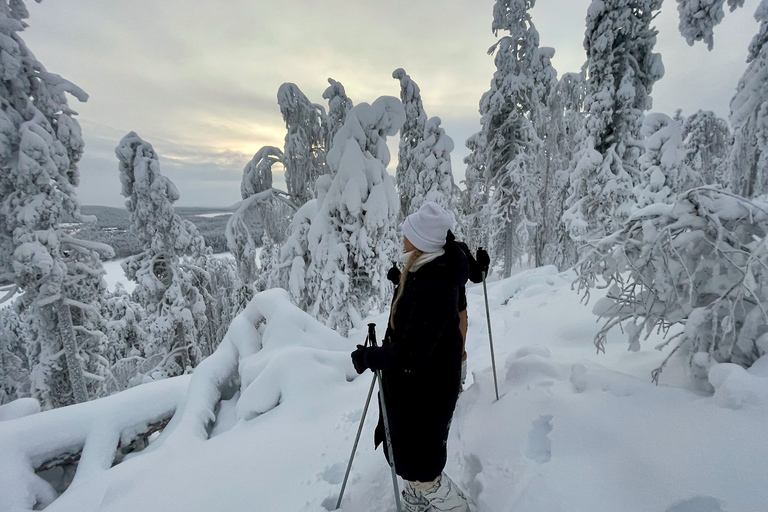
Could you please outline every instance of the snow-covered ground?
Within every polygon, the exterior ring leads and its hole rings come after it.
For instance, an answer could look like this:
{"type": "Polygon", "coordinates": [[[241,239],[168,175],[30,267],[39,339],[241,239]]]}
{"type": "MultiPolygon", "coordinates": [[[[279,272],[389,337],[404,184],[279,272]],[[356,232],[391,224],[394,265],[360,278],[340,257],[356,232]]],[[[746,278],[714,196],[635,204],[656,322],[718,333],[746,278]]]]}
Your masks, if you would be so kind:
{"type": "MultiPolygon", "coordinates": [[[[686,388],[681,363],[673,358],[655,387],[649,374],[667,354],[652,350],[661,340],[651,337],[639,353],[629,353],[620,332],[611,333],[606,355],[596,355],[592,340],[600,325],[570,286],[574,275],[557,273],[552,267],[525,271],[509,279],[488,284],[500,398],[495,399],[482,286],[469,287],[469,377],[450,430],[448,472],[466,490],[478,512],[765,512],[768,502],[768,443],[764,442],[768,418],[768,362],[763,358],[749,372],[732,365],[718,365],[711,372],[714,397],[686,388]]],[[[108,470],[103,457],[119,433],[120,403],[132,403],[137,416],[153,417],[148,405],[168,390],[147,385],[83,406],[80,426],[71,426],[75,414],[63,409],[0,422],[0,506],[0,510],[24,510],[24,478],[31,479],[29,463],[50,447],[45,429],[73,428],[71,443],[93,441],[85,470],[67,492],[45,509],[52,511],[295,511],[318,512],[334,509],[372,376],[354,374],[348,354],[366,335],[361,328],[343,339],[289,304],[280,289],[261,293],[234,322],[220,349],[200,366],[188,382],[176,380],[163,408],[173,405],[179,385],[189,386],[172,422],[148,449],[108,470]],[[232,374],[242,382],[234,392],[227,392],[232,374]],[[104,419],[98,426],[92,409],[101,407],[104,419]],[[219,388],[229,398],[216,407],[219,388]]],[[[374,453],[372,438],[377,412],[369,411],[341,511],[394,512],[390,471],[380,450],[374,453]]],[[[386,314],[370,318],[383,334],[386,314]]]]}

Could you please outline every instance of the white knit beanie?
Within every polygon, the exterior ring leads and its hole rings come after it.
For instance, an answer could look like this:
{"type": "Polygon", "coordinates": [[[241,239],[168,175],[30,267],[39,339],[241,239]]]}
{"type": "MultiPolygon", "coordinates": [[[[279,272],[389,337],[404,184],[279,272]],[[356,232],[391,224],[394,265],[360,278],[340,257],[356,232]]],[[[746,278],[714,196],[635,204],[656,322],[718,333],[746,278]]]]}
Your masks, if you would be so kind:
{"type": "Polygon", "coordinates": [[[447,233],[453,226],[453,220],[448,212],[435,202],[428,202],[421,206],[419,210],[406,218],[402,226],[402,233],[416,248],[426,253],[438,252],[445,244],[447,233]]]}

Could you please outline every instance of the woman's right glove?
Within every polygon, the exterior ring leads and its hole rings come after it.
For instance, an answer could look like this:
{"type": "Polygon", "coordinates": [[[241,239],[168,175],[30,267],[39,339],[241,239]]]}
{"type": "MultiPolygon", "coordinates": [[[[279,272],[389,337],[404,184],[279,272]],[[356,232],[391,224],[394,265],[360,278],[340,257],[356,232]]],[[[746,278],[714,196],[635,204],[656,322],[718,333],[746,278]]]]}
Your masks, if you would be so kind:
{"type": "Polygon", "coordinates": [[[476,253],[476,260],[481,271],[481,273],[488,274],[490,263],[490,258],[487,252],[483,248],[479,248],[476,253]]]}
{"type": "Polygon", "coordinates": [[[365,347],[362,345],[357,345],[357,349],[351,353],[351,358],[355,369],[358,374],[362,374],[365,370],[369,368],[366,362],[366,357],[368,350],[373,347],[365,347]]]}

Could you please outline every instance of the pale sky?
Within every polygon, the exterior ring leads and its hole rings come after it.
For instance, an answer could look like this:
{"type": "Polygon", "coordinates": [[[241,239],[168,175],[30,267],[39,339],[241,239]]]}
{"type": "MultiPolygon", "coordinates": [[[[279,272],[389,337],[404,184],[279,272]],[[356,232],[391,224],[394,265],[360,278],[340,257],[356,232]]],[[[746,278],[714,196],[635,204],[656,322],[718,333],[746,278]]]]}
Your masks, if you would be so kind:
{"type": "MultiPolygon", "coordinates": [[[[321,96],[329,77],[341,82],[354,103],[371,102],[381,95],[399,96],[399,84],[390,74],[400,66],[419,84],[427,115],[441,117],[442,125],[455,144],[452,160],[456,182],[464,178],[465,139],[479,129],[478,104],[495,70],[488,48],[496,41],[491,30],[493,0],[277,0],[228,0],[221,2],[134,0],[130,1],[46,0],[40,4],[27,0],[29,28],[21,35],[43,66],[76,84],[91,96],[85,104],[69,97],[70,106],[78,112],[86,143],[78,192],[81,203],[123,207],[114,149],[124,135],[133,130],[154,146],[160,157],[161,171],[175,182],[181,194],[180,206],[228,206],[238,201],[243,168],[261,146],[283,146],[285,128],[276,100],[279,85],[293,81],[314,102],[328,106],[321,96]]],[[[746,67],[747,48],[758,27],[752,16],[760,0],[746,0],[745,7],[727,15],[715,30],[715,49],[709,53],[702,42],[690,48],[678,32],[677,2],[666,0],[655,24],[660,31],[655,51],[661,53],[667,74],[653,88],[654,111],[671,114],[680,107],[687,116],[702,108],[728,118],[729,102],[746,67]]],[[[579,71],[586,57],[583,49],[584,19],[590,0],[539,0],[532,14],[542,45],[556,48],[553,64],[559,73],[579,71]]],[[[394,158],[389,171],[395,173],[397,135],[389,140],[394,158]]]]}

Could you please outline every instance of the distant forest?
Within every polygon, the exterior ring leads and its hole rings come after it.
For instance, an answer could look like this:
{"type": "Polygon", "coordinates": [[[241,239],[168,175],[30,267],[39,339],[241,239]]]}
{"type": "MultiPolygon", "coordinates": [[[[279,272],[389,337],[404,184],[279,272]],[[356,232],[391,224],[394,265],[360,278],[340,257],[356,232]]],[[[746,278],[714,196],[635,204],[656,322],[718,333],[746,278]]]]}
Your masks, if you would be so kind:
{"type": "MultiPolygon", "coordinates": [[[[143,248],[136,238],[129,233],[129,218],[127,210],[119,208],[100,206],[87,206],[83,205],[80,212],[85,216],[93,216],[97,219],[95,223],[86,225],[78,231],[78,236],[83,239],[108,244],[114,248],[116,260],[141,252],[143,248]]],[[[175,207],[175,212],[183,219],[191,221],[197,228],[208,246],[212,248],[214,253],[224,252],[228,250],[226,242],[225,229],[232,210],[228,208],[175,207]],[[222,213],[213,217],[205,217],[201,215],[222,213]]]]}

